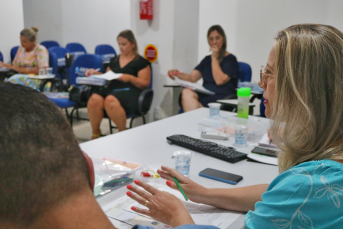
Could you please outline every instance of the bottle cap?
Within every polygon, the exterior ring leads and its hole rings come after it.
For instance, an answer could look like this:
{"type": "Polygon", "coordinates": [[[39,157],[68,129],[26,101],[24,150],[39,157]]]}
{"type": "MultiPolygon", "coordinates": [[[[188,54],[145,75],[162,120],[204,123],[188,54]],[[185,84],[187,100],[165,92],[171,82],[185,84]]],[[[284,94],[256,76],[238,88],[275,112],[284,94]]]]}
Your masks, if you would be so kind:
{"type": "Polygon", "coordinates": [[[249,97],[251,94],[251,88],[245,87],[243,87],[237,90],[237,96],[244,97],[249,97]]]}

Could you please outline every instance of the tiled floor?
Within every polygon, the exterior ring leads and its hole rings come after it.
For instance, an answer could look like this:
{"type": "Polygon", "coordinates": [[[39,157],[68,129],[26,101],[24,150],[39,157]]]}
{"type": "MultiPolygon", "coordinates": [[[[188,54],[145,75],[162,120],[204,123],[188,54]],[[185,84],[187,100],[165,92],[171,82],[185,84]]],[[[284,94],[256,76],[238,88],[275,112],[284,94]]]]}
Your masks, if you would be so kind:
{"type": "MultiPolygon", "coordinates": [[[[92,131],[91,126],[89,121],[83,120],[77,121],[77,119],[74,119],[73,122],[73,127],[74,133],[79,143],[85,142],[90,140],[91,139],[92,131]]],[[[107,135],[110,134],[109,123],[108,119],[103,119],[100,126],[101,130],[103,135],[107,135]]],[[[87,118],[87,109],[85,108],[81,109],[79,109],[79,113],[80,117],[87,118]]],[[[115,128],[113,131],[114,133],[118,131],[115,128]]]]}

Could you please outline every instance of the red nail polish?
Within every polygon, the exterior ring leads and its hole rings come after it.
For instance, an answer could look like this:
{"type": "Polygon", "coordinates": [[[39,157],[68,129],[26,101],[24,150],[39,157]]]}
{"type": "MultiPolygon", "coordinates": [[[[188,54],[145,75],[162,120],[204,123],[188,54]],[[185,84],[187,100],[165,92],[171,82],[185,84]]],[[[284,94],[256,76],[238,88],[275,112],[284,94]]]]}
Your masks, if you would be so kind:
{"type": "Polygon", "coordinates": [[[135,211],[137,209],[133,206],[132,205],[131,210],[135,211]]]}
{"type": "Polygon", "coordinates": [[[133,195],[132,194],[129,190],[126,194],[129,196],[133,195]]]}
{"type": "Polygon", "coordinates": [[[137,184],[140,182],[137,180],[133,181],[137,184]]]}
{"type": "Polygon", "coordinates": [[[129,184],[128,186],[127,184],[127,189],[131,190],[132,188],[133,187],[129,184]]]}
{"type": "Polygon", "coordinates": [[[171,181],[169,180],[167,180],[166,183],[168,186],[171,186],[171,181]]]}

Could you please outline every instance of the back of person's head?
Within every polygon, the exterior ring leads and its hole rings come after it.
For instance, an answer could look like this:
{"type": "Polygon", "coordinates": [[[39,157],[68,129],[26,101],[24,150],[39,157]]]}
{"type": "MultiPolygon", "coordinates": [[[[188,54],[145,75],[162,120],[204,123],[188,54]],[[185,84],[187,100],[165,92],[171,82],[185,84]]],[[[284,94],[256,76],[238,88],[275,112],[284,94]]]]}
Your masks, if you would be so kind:
{"type": "Polygon", "coordinates": [[[26,37],[30,42],[31,40],[31,42],[36,40],[37,38],[37,36],[38,28],[34,27],[30,28],[27,28],[23,29],[20,33],[20,35],[26,37]]]}
{"type": "Polygon", "coordinates": [[[60,204],[85,190],[90,190],[91,184],[86,160],[74,136],[69,123],[58,108],[42,94],[28,87],[9,83],[0,83],[0,172],[0,223],[15,224],[21,227],[26,227],[38,220],[42,215],[60,204]]]}
{"type": "Polygon", "coordinates": [[[121,31],[117,37],[118,39],[118,37],[122,37],[128,40],[130,43],[135,45],[132,51],[135,56],[139,55],[138,54],[138,49],[137,42],[133,33],[131,30],[123,30],[125,31],[121,31]]]}
{"type": "Polygon", "coordinates": [[[276,79],[274,107],[271,117],[274,121],[272,127],[272,133],[282,151],[279,158],[280,173],[295,165],[306,161],[326,159],[343,160],[343,63],[343,33],[332,26],[313,24],[300,24],[291,26],[279,32],[275,40],[276,67],[275,71],[276,79]]]}
{"type": "Polygon", "coordinates": [[[221,49],[220,52],[218,59],[220,61],[222,60],[226,53],[227,43],[227,39],[225,33],[223,29],[220,25],[214,25],[212,26],[208,29],[207,36],[208,39],[210,35],[213,31],[217,31],[223,38],[223,44],[221,49]]]}

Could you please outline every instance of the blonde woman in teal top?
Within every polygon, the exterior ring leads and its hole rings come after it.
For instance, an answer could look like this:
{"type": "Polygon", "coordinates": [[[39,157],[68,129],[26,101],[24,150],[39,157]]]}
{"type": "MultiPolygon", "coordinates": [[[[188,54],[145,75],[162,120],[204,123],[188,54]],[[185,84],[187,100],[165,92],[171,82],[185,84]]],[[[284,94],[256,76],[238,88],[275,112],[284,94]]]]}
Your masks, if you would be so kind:
{"type": "MultiPolygon", "coordinates": [[[[271,133],[274,141],[281,150],[279,157],[279,167],[280,175],[270,184],[264,184],[239,188],[223,189],[209,189],[199,185],[170,168],[162,166],[158,173],[167,180],[167,185],[174,189],[179,190],[171,176],[175,176],[189,199],[196,202],[236,211],[247,212],[243,228],[273,228],[277,229],[296,228],[343,228],[343,63],[343,33],[332,26],[313,24],[300,24],[291,26],[277,34],[266,65],[261,68],[261,79],[259,84],[264,90],[266,116],[272,120],[271,133]]],[[[180,201],[169,194],[157,190],[141,181],[136,181],[137,185],[143,187],[147,192],[140,191],[137,186],[131,186],[128,195],[139,203],[147,206],[148,210],[141,209],[138,204],[133,209],[137,212],[145,214],[174,227],[187,228],[197,228],[192,219],[180,201]]]]}

